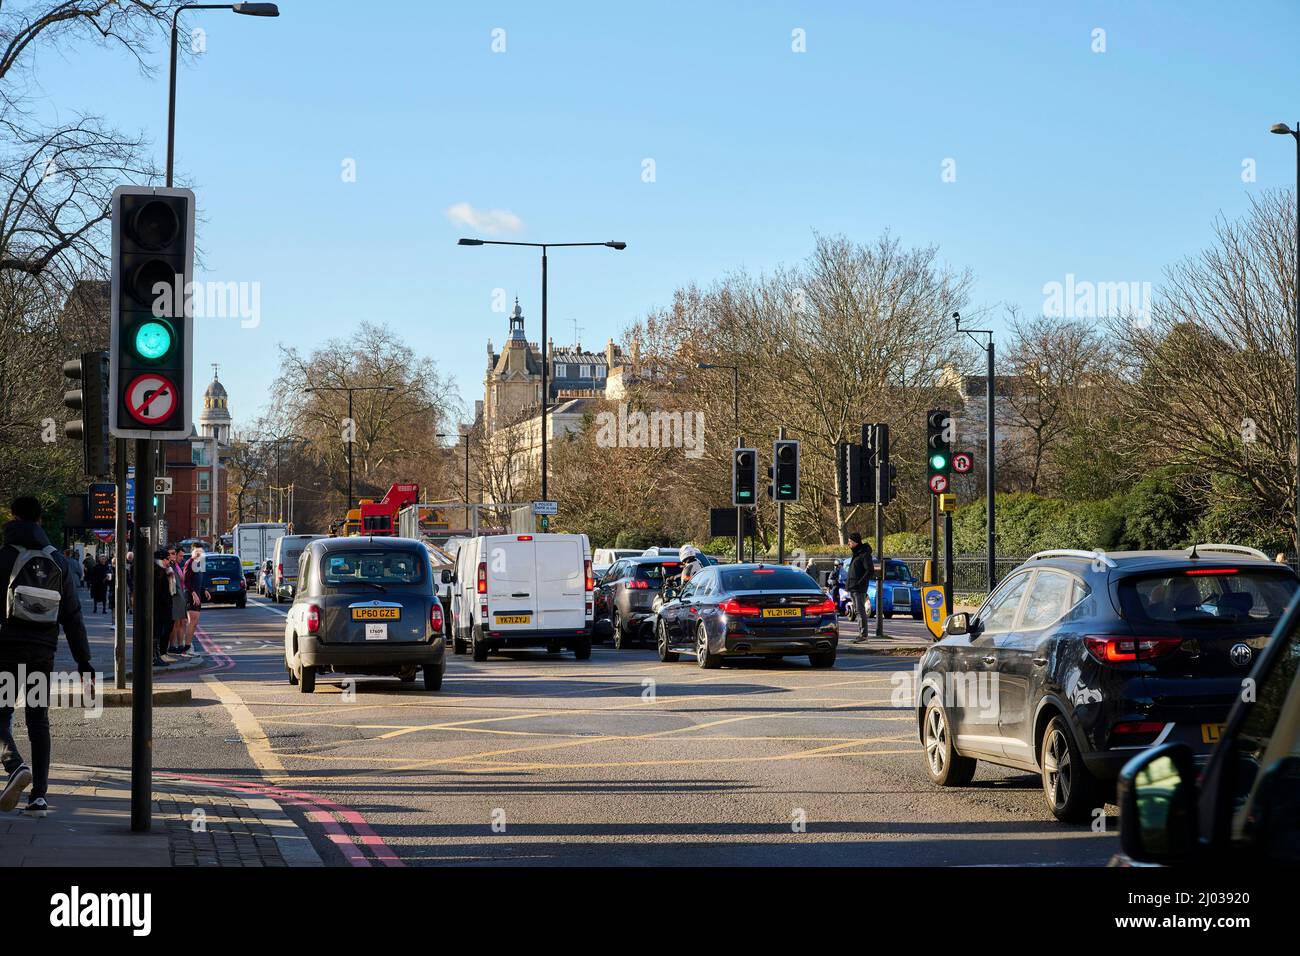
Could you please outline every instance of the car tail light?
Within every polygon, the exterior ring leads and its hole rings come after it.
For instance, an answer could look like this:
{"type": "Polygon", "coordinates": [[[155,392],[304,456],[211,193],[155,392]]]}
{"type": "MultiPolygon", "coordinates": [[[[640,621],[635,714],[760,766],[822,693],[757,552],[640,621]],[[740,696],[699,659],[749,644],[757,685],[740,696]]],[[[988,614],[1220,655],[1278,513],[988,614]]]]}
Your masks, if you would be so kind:
{"type": "Polygon", "coordinates": [[[809,605],[805,607],[805,613],[810,614],[827,614],[836,612],[836,606],[834,602],[827,600],[816,604],[809,605]]]}
{"type": "Polygon", "coordinates": [[[478,594],[487,594],[487,567],[486,562],[480,562],[478,566],[476,588],[478,594]]]}
{"type": "Polygon", "coordinates": [[[625,586],[630,589],[645,590],[650,588],[649,582],[642,580],[632,580],[625,586]]]}
{"type": "Polygon", "coordinates": [[[435,635],[441,633],[444,625],[443,616],[443,612],[440,604],[436,602],[431,606],[430,613],[430,626],[435,635]]]}
{"type": "Polygon", "coordinates": [[[1136,721],[1134,722],[1123,722],[1115,725],[1112,732],[1116,735],[1152,735],[1159,734],[1165,727],[1164,722],[1136,721]]]}
{"type": "Polygon", "coordinates": [[[530,535],[520,535],[516,537],[518,541],[532,541],[534,536],[530,535]]]}
{"type": "Polygon", "coordinates": [[[1182,644],[1182,638],[1141,638],[1098,636],[1089,636],[1084,638],[1086,648],[1093,657],[1104,664],[1120,663],[1154,659],[1165,656],[1177,650],[1182,644]]]}
{"type": "Polygon", "coordinates": [[[321,611],[319,607],[313,604],[308,606],[306,613],[306,617],[307,629],[309,634],[315,634],[319,632],[321,621],[321,611]]]}
{"type": "Polygon", "coordinates": [[[740,616],[758,616],[761,612],[760,608],[752,605],[741,604],[738,600],[732,598],[720,603],[719,608],[723,613],[740,616]]]}
{"type": "Polygon", "coordinates": [[[594,581],[592,571],[592,567],[590,559],[586,559],[584,562],[585,586],[585,590],[589,592],[594,590],[594,581]]]}

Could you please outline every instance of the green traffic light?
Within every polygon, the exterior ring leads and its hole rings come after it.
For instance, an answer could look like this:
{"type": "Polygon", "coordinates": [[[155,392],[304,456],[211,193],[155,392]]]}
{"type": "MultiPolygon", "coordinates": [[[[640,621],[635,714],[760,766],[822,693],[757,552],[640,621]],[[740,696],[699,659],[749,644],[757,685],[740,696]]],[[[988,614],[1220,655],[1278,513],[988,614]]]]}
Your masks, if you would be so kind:
{"type": "Polygon", "coordinates": [[[934,454],[930,460],[930,464],[933,470],[940,471],[944,470],[947,466],[947,458],[941,454],[934,454]]]}
{"type": "Polygon", "coordinates": [[[135,349],[142,358],[153,360],[163,357],[170,351],[172,344],[172,335],[170,331],[164,324],[154,321],[149,321],[141,325],[137,330],[135,336],[135,349]]]}

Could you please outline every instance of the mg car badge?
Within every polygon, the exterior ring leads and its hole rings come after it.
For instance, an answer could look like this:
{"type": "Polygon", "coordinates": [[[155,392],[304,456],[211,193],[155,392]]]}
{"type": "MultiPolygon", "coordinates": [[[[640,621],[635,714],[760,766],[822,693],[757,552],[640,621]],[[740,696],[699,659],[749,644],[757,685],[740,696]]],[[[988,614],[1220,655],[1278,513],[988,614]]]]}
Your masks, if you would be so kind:
{"type": "Polygon", "coordinates": [[[1251,662],[1253,655],[1253,650],[1247,643],[1237,643],[1230,648],[1229,657],[1234,666],[1244,667],[1251,662]]]}

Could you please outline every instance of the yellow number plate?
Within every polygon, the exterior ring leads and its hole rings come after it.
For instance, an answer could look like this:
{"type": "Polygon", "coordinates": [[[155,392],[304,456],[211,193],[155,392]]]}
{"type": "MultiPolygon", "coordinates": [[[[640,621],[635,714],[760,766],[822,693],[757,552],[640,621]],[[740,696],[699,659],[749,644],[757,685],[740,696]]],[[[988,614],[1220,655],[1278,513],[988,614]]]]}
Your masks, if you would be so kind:
{"type": "Polygon", "coordinates": [[[799,617],[803,614],[800,608],[765,608],[762,613],[762,617],[773,618],[790,618],[799,617]]]}
{"type": "Polygon", "coordinates": [[[1225,723],[1202,723],[1201,730],[1203,743],[1209,744],[1218,742],[1226,725],[1225,723]]]}
{"type": "Polygon", "coordinates": [[[400,608],[376,607],[366,608],[352,608],[352,619],[357,620],[400,620],[400,608]]]}
{"type": "Polygon", "coordinates": [[[501,615],[499,614],[495,616],[495,623],[499,625],[510,624],[529,624],[531,619],[531,614],[501,615]]]}
{"type": "Polygon", "coordinates": [[[229,578],[214,578],[213,583],[217,585],[224,585],[229,583],[229,578]]]}

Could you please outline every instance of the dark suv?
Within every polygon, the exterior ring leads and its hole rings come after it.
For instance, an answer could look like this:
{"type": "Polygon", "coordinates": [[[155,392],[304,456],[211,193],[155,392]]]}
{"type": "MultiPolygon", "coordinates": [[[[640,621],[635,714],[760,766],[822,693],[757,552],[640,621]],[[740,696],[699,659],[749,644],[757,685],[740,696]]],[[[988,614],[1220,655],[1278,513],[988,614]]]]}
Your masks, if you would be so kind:
{"type": "Polygon", "coordinates": [[[641,640],[647,637],[654,615],[654,600],[659,594],[666,580],[679,577],[682,565],[678,558],[650,557],[619,558],[600,580],[594,596],[595,620],[607,622],[600,626],[602,631],[607,627],[612,634],[614,648],[621,649],[633,639],[641,640]]]}
{"type": "Polygon", "coordinates": [[[1137,752],[1156,744],[1182,742],[1204,761],[1217,740],[1242,681],[1278,623],[1297,588],[1296,573],[1253,549],[1204,543],[1181,551],[1113,552],[1047,551],[1034,555],[996,588],[975,615],[955,614],[946,621],[946,637],[927,651],[918,664],[917,719],[931,781],[941,786],[962,786],[971,780],[978,760],[1040,773],[1047,805],[1061,821],[1083,821],[1104,803],[1124,763],[1137,752]]]}

